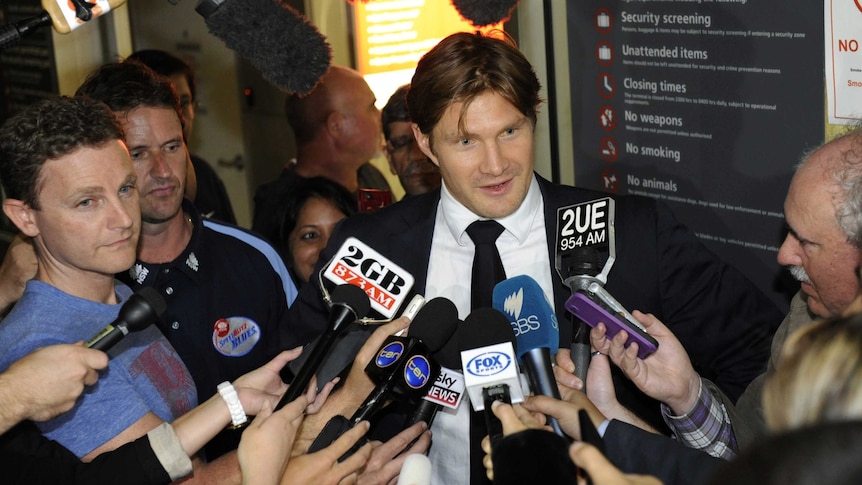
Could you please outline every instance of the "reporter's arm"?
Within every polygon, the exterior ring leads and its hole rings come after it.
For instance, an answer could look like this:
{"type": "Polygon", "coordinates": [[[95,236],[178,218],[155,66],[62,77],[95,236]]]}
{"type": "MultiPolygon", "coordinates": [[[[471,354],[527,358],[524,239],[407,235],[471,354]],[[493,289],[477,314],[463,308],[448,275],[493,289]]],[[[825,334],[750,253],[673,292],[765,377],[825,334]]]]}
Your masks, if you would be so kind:
{"type": "Polygon", "coordinates": [[[316,414],[307,416],[300,427],[299,434],[294,444],[293,455],[304,454],[328,421],[336,415],[351,416],[374,388],[374,384],[365,373],[364,369],[375,355],[387,337],[396,333],[409,325],[409,319],[403,317],[381,326],[373,332],[357,354],[343,386],[332,393],[316,414]]]}
{"type": "Polygon", "coordinates": [[[725,462],[700,451],[686,447],[665,436],[654,434],[620,421],[612,420],[605,431],[603,438],[607,458],[624,473],[647,474],[658,478],[667,485],[681,484],[704,483],[725,462]]]}
{"type": "Polygon", "coordinates": [[[677,414],[682,414],[690,410],[695,403],[700,385],[700,377],[694,370],[686,352],[679,341],[667,327],[652,314],[644,314],[636,310],[632,314],[659,343],[658,351],[641,360],[637,355],[637,343],[625,347],[628,336],[625,331],[620,331],[611,339],[607,338],[605,324],[600,324],[590,331],[591,345],[598,351],[608,356],[639,389],[649,396],[668,405],[677,414]]]}
{"type": "Polygon", "coordinates": [[[61,344],[44,347],[34,351],[10,365],[0,376],[0,432],[4,432],[21,420],[45,421],[71,409],[86,386],[94,384],[98,378],[98,370],[105,368],[108,363],[108,356],[103,352],[85,348],[80,342],[76,344],[61,344]]]}

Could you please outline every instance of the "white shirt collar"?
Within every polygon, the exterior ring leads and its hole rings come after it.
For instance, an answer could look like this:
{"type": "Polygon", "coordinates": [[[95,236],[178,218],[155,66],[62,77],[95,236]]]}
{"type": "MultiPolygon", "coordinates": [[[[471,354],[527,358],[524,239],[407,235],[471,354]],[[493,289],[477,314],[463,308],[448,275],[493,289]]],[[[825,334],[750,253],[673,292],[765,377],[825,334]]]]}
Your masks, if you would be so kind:
{"type": "MultiPolygon", "coordinates": [[[[534,174],[529,188],[524,200],[515,212],[502,218],[496,219],[519,244],[526,240],[534,219],[540,211],[542,206],[541,192],[534,174]]],[[[453,197],[446,186],[445,181],[441,184],[441,197],[440,208],[444,221],[454,240],[461,246],[473,245],[472,241],[466,233],[466,229],[470,224],[479,219],[484,219],[471,211],[453,197]]]]}

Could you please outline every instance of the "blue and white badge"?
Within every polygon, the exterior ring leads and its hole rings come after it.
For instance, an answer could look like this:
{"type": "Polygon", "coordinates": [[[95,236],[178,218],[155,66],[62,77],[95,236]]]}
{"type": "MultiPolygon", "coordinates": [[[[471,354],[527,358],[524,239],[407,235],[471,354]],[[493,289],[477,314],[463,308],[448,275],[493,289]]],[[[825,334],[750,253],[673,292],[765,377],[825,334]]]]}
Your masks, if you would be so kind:
{"type": "Polygon", "coordinates": [[[218,319],[214,324],[212,337],[214,348],[223,355],[230,357],[240,357],[249,353],[255,346],[261,337],[261,330],[259,325],[254,321],[249,318],[241,316],[218,319]]]}

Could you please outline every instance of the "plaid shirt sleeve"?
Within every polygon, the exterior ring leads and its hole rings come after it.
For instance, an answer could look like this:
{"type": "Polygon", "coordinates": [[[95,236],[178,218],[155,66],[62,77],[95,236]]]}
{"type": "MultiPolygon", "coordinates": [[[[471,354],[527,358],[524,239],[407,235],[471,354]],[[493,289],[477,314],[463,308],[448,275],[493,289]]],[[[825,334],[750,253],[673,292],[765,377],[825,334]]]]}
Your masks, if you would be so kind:
{"type": "Polygon", "coordinates": [[[728,460],[734,457],[737,449],[736,438],[727,412],[722,402],[714,397],[710,391],[704,392],[703,382],[701,381],[698,398],[691,410],[680,416],[673,416],[672,411],[668,406],[662,403],[661,408],[663,419],[673,432],[676,439],[688,447],[701,450],[715,457],[728,460]]]}

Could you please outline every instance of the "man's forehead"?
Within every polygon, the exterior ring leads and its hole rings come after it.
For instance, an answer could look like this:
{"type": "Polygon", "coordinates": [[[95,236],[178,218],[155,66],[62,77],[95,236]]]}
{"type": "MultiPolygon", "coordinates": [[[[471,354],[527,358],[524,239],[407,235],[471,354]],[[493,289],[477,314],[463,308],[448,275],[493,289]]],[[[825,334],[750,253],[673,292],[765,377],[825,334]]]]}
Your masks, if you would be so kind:
{"type": "MultiPolygon", "coordinates": [[[[113,139],[96,146],[80,146],[58,157],[46,160],[40,171],[40,184],[52,179],[52,176],[69,176],[74,184],[81,176],[94,175],[101,175],[107,167],[105,162],[116,162],[117,166],[123,166],[128,168],[129,173],[133,175],[131,162],[129,154],[123,141],[118,139],[113,139]]],[[[68,180],[64,185],[68,185],[68,180]]]]}
{"type": "MultiPolygon", "coordinates": [[[[181,132],[182,126],[179,115],[174,109],[160,106],[140,106],[120,114],[120,119],[126,132],[127,137],[130,135],[129,130],[138,127],[147,127],[152,128],[165,122],[167,127],[173,127],[181,132]]],[[[158,127],[163,128],[166,126],[159,126],[158,127]]]]}

